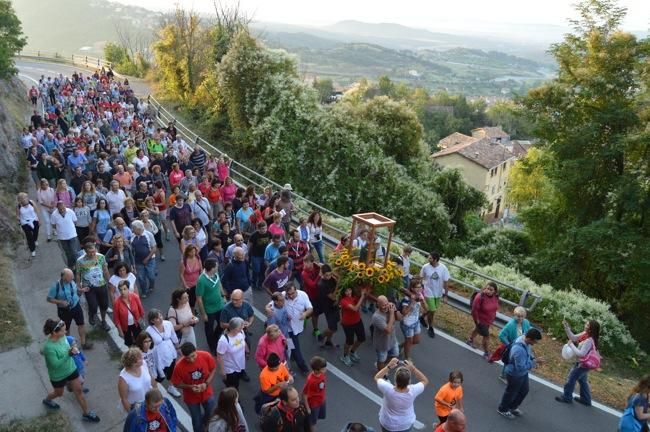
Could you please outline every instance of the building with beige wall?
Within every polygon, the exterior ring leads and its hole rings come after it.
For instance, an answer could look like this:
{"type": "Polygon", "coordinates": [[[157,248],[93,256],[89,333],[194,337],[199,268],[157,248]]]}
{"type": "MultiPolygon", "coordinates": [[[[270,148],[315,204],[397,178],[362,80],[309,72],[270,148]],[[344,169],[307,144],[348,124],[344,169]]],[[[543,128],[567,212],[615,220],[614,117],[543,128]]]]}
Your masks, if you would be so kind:
{"type": "Polygon", "coordinates": [[[489,202],[488,206],[484,211],[484,216],[491,218],[499,218],[508,206],[507,195],[508,176],[517,158],[525,154],[530,143],[517,141],[511,141],[509,135],[499,127],[487,127],[472,130],[472,137],[457,132],[440,140],[439,145],[440,151],[431,155],[433,161],[444,167],[459,169],[466,183],[478,190],[484,192],[489,202]]]}

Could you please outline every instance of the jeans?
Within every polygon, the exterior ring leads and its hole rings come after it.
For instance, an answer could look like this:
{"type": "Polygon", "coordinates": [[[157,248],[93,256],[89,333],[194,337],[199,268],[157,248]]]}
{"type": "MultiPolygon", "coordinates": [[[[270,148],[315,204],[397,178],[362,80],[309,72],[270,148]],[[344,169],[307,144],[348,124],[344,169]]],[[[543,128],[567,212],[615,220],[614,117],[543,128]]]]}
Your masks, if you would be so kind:
{"type": "Polygon", "coordinates": [[[498,408],[502,412],[510,411],[518,408],[528,393],[529,389],[529,382],[528,373],[520,377],[516,377],[509,375],[506,376],[507,380],[507,385],[498,408]]]}
{"type": "Polygon", "coordinates": [[[265,265],[263,256],[258,257],[256,256],[251,256],[252,278],[252,287],[255,289],[261,289],[261,286],[264,279],[264,270],[265,265]]]}
{"type": "Polygon", "coordinates": [[[51,214],[50,210],[42,206],[41,207],[41,218],[43,222],[46,232],[48,239],[52,236],[51,214]]]}
{"type": "Polygon", "coordinates": [[[151,258],[146,264],[140,263],[141,264],[136,263],[137,279],[139,286],[141,294],[148,295],[149,292],[154,289],[155,285],[156,271],[156,264],[155,259],[151,258]]]}
{"type": "Polygon", "coordinates": [[[77,255],[80,249],[78,237],[73,238],[68,240],[58,240],[58,243],[63,253],[63,256],[66,266],[74,271],[76,265],[77,255]]]}
{"type": "Polygon", "coordinates": [[[35,220],[32,221],[33,227],[28,224],[21,225],[22,230],[23,229],[30,252],[34,252],[36,247],[36,241],[38,241],[39,227],[39,222],[35,220]]]}
{"type": "Polygon", "coordinates": [[[204,322],[204,328],[207,342],[209,346],[210,352],[213,356],[216,352],[217,343],[223,331],[220,324],[220,318],[221,310],[216,312],[207,314],[208,318],[208,322],[204,322]]]}
{"type": "Polygon", "coordinates": [[[199,404],[187,404],[188,410],[189,408],[193,429],[194,432],[204,432],[204,426],[212,413],[216,404],[215,396],[213,395],[205,401],[199,404]]]}
{"type": "Polygon", "coordinates": [[[573,392],[577,383],[580,383],[580,397],[583,403],[587,404],[591,404],[591,396],[590,387],[588,383],[588,375],[589,369],[580,366],[577,362],[570,371],[566,382],[564,386],[564,394],[563,396],[566,401],[573,401],[573,392]]]}
{"type": "Polygon", "coordinates": [[[289,335],[294,345],[294,349],[290,352],[293,359],[295,359],[296,363],[300,369],[300,370],[304,372],[308,371],[308,369],[302,353],[300,349],[299,334],[294,334],[293,332],[289,332],[289,335]]]}
{"type": "Polygon", "coordinates": [[[324,260],[324,245],[322,240],[320,240],[315,242],[311,243],[311,246],[316,250],[319,260],[319,261],[322,265],[325,261],[324,260]]]}

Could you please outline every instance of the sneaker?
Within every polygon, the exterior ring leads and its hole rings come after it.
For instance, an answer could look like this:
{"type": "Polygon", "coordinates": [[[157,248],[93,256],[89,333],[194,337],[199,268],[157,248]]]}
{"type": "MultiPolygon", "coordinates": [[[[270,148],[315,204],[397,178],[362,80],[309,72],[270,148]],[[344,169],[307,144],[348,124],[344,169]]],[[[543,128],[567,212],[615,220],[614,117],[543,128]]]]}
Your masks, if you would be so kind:
{"type": "Polygon", "coordinates": [[[60,409],[60,406],[55,402],[51,400],[47,399],[43,399],[42,402],[47,408],[51,409],[56,410],[60,409]]]}
{"type": "Polygon", "coordinates": [[[319,337],[321,334],[319,329],[317,328],[313,330],[312,335],[315,337],[319,337]]]}
{"type": "Polygon", "coordinates": [[[108,324],[104,319],[101,323],[101,328],[105,331],[110,331],[110,326],[108,324]]]}
{"type": "Polygon", "coordinates": [[[38,241],[35,241],[35,246],[39,246],[39,245],[38,241]]]}
{"type": "Polygon", "coordinates": [[[521,410],[517,409],[513,409],[509,411],[511,412],[510,413],[517,417],[519,417],[523,415],[523,412],[521,410]]]}
{"type": "Polygon", "coordinates": [[[341,362],[345,364],[346,366],[351,367],[353,363],[349,356],[344,356],[340,357],[341,362]]]}
{"type": "Polygon", "coordinates": [[[175,397],[180,397],[181,395],[181,394],[175,386],[171,385],[169,385],[167,389],[168,393],[171,395],[175,397]]]}
{"type": "Polygon", "coordinates": [[[511,420],[515,419],[515,415],[514,415],[509,411],[501,411],[498,409],[497,408],[497,412],[506,418],[510,420],[511,420]]]}
{"type": "Polygon", "coordinates": [[[357,352],[350,352],[349,357],[351,361],[355,363],[359,363],[360,361],[360,357],[355,353],[357,352]]]}
{"type": "Polygon", "coordinates": [[[35,257],[36,256],[36,252],[34,251],[31,252],[31,257],[35,257]]]}
{"type": "Polygon", "coordinates": [[[163,263],[166,259],[164,255],[160,255],[162,256],[160,258],[163,263]]]}
{"type": "Polygon", "coordinates": [[[141,295],[140,293],[140,298],[142,299],[146,299],[148,297],[147,294],[143,293],[141,295]]]}
{"type": "Polygon", "coordinates": [[[113,313],[113,309],[110,307],[107,308],[107,313],[113,313]]]}
{"type": "Polygon", "coordinates": [[[247,374],[245,370],[242,370],[240,376],[241,379],[246,382],[250,382],[250,378],[247,374]]]}
{"type": "Polygon", "coordinates": [[[591,405],[590,401],[589,403],[585,402],[582,398],[576,396],[572,399],[575,401],[586,406],[591,406],[591,405]]]}
{"type": "Polygon", "coordinates": [[[487,352],[484,352],[483,355],[482,355],[485,360],[489,360],[490,356],[491,355],[487,352]]]}
{"type": "Polygon", "coordinates": [[[474,340],[468,339],[464,342],[467,344],[467,345],[473,348],[475,348],[473,341],[474,340]]]}
{"type": "Polygon", "coordinates": [[[86,421],[93,423],[98,423],[100,422],[100,418],[97,415],[97,414],[92,411],[89,411],[85,414],[83,414],[82,418],[85,422],[86,421]]]}
{"type": "Polygon", "coordinates": [[[566,400],[563,396],[556,396],[554,399],[558,402],[567,404],[571,404],[573,402],[572,400],[570,401],[566,400]]]}
{"type": "Polygon", "coordinates": [[[82,349],[85,350],[91,350],[93,347],[94,346],[92,342],[90,342],[86,341],[83,345],[82,343],[82,349]]]}
{"type": "Polygon", "coordinates": [[[90,324],[88,325],[95,326],[96,322],[96,320],[94,316],[89,316],[88,322],[90,324]]]}
{"type": "Polygon", "coordinates": [[[429,326],[428,332],[428,336],[432,338],[435,338],[435,332],[433,326],[431,326],[430,328],[429,326]]]}
{"type": "Polygon", "coordinates": [[[499,374],[498,379],[505,384],[507,384],[507,378],[504,376],[499,374]]]}

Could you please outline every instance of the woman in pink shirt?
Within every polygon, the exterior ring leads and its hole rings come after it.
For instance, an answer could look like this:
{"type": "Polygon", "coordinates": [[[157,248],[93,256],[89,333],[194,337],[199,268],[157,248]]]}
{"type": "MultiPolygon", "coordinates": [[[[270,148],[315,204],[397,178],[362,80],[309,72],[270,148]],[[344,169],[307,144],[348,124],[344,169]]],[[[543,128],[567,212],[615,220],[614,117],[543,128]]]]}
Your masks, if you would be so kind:
{"type": "Polygon", "coordinates": [[[226,177],[223,185],[220,190],[222,199],[224,203],[232,201],[236,194],[237,187],[234,183],[231,177],[226,177]]]}
{"type": "Polygon", "coordinates": [[[219,179],[223,184],[226,180],[230,175],[230,166],[231,162],[227,155],[222,156],[217,163],[217,174],[219,179]]]}
{"type": "Polygon", "coordinates": [[[190,297],[190,306],[193,311],[196,300],[196,285],[202,270],[202,264],[199,256],[197,247],[193,245],[188,245],[183,252],[183,257],[180,264],[179,271],[180,277],[183,287],[187,290],[190,297]]]}
{"type": "Polygon", "coordinates": [[[268,226],[268,230],[272,235],[279,234],[282,238],[283,241],[287,242],[287,237],[283,226],[281,222],[281,214],[276,211],[273,215],[273,223],[268,226]]]}
{"type": "Polygon", "coordinates": [[[471,302],[471,311],[472,317],[475,323],[475,327],[466,343],[473,347],[474,345],[474,338],[479,334],[482,338],[482,345],[484,352],[483,356],[489,360],[488,344],[490,334],[489,329],[495,320],[499,304],[498,288],[495,282],[489,281],[483,288],[480,293],[476,294],[471,302]]]}
{"type": "Polygon", "coordinates": [[[169,180],[170,188],[180,185],[181,180],[184,178],[184,174],[179,168],[179,167],[178,163],[174,163],[172,166],[172,170],[169,175],[169,180]]]}
{"type": "Polygon", "coordinates": [[[266,327],[265,333],[259,339],[255,355],[255,360],[261,370],[266,367],[269,354],[274,353],[280,357],[280,362],[283,363],[286,361],[286,353],[287,345],[285,336],[282,333],[277,325],[273,324],[266,327]]]}

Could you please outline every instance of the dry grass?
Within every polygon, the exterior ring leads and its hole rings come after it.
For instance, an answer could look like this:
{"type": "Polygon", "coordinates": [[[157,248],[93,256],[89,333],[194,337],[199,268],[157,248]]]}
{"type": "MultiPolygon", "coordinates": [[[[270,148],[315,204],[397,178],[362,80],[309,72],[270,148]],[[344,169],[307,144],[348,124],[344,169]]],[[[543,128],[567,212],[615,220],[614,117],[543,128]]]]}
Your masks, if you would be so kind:
{"type": "Polygon", "coordinates": [[[47,414],[29,419],[14,420],[7,424],[0,425],[0,432],[66,432],[71,430],[71,426],[64,414],[59,411],[55,412],[51,412],[47,414]]]}
{"type": "MultiPolygon", "coordinates": [[[[631,361],[615,361],[604,359],[601,370],[592,372],[589,377],[593,398],[598,401],[621,410],[625,408],[625,402],[632,388],[648,368],[643,365],[636,365],[631,361]]],[[[561,358],[560,354],[562,347],[566,340],[549,337],[545,337],[534,348],[536,355],[546,359],[547,363],[535,370],[535,374],[540,376],[560,386],[564,384],[570,365],[561,358]]],[[[461,340],[466,340],[473,327],[473,322],[468,315],[449,306],[445,305],[436,313],[436,327],[461,340]]],[[[498,333],[494,327],[491,330],[491,337],[490,350],[495,349],[498,345],[498,333]]]]}
{"type": "Polygon", "coordinates": [[[0,273],[6,277],[0,278],[0,351],[6,351],[19,346],[24,346],[29,344],[31,340],[27,329],[26,324],[16,297],[16,291],[13,285],[13,279],[12,259],[9,255],[9,251],[3,248],[0,252],[0,273]]]}

